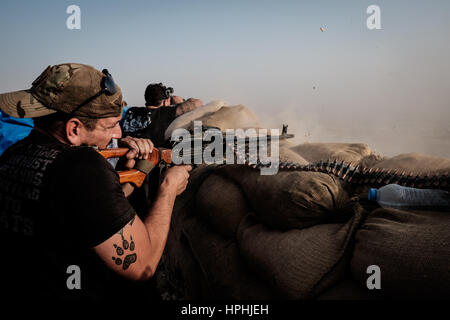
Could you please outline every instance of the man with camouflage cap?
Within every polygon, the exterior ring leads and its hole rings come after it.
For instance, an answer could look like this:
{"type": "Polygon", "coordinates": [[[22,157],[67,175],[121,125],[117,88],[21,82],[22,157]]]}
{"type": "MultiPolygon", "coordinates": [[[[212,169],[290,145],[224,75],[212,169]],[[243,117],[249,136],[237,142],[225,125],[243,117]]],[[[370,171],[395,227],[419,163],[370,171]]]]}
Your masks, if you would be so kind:
{"type": "MultiPolygon", "coordinates": [[[[0,237],[4,246],[2,252],[5,258],[0,271],[2,289],[9,293],[7,299],[41,299],[45,298],[74,299],[90,299],[125,296],[129,298],[142,292],[139,280],[147,280],[153,275],[163,252],[169,228],[172,210],[176,196],[183,192],[187,184],[189,166],[177,166],[168,170],[151,209],[142,219],[138,217],[126,198],[125,193],[129,194],[131,186],[121,187],[117,173],[112,167],[91,145],[103,150],[113,138],[121,138],[119,123],[123,108],[121,91],[106,69],[101,72],[88,65],[69,63],[49,67],[32,83],[32,89],[0,94],[0,108],[9,115],[20,118],[34,117],[35,127],[29,136],[8,148],[0,158],[0,237]]],[[[121,141],[130,148],[125,166],[132,169],[137,158],[146,159],[154,146],[149,139],[125,138],[121,141]]]]}

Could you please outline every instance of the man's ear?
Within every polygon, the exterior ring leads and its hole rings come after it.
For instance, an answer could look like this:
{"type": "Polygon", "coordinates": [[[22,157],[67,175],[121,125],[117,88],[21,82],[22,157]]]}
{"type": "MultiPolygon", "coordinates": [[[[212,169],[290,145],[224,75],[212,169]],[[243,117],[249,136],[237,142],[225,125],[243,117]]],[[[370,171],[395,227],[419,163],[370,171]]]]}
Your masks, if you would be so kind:
{"type": "Polygon", "coordinates": [[[83,125],[79,119],[75,118],[72,118],[66,122],[66,124],[65,128],[67,140],[69,141],[71,145],[79,146],[82,144],[83,138],[83,130],[82,132],[83,125]]]}

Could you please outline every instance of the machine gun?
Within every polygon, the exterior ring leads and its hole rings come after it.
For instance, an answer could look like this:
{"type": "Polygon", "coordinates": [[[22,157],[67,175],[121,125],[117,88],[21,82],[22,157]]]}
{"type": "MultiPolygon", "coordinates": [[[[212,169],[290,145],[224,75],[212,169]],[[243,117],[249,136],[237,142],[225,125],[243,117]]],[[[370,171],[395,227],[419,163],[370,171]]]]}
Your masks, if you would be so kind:
{"type": "MultiPolygon", "coordinates": [[[[174,164],[172,150],[183,140],[174,140],[171,148],[154,148],[150,154],[148,159],[142,160],[137,160],[134,169],[127,170],[118,172],[121,184],[130,183],[137,187],[141,187],[148,173],[156,167],[165,168],[169,167],[174,164]]],[[[189,141],[194,151],[189,153],[188,156],[191,160],[190,164],[194,164],[194,159],[198,154],[203,152],[209,143],[204,143],[210,141],[210,134],[222,134],[222,141],[223,151],[230,146],[229,136],[225,139],[225,135],[219,128],[209,127],[204,127],[201,136],[195,136],[192,131],[189,141]],[[201,148],[195,148],[195,145],[201,144],[201,148]]],[[[270,141],[275,137],[271,135],[260,136],[259,134],[254,136],[234,136],[232,142],[232,148],[235,152],[239,145],[248,148],[251,144],[256,142],[256,146],[262,139],[266,142],[270,141]]],[[[128,148],[112,148],[110,149],[99,150],[100,154],[107,159],[125,156],[129,150],[128,148]]],[[[293,138],[295,135],[287,133],[288,125],[283,125],[282,134],[275,136],[278,140],[293,138]]]]}

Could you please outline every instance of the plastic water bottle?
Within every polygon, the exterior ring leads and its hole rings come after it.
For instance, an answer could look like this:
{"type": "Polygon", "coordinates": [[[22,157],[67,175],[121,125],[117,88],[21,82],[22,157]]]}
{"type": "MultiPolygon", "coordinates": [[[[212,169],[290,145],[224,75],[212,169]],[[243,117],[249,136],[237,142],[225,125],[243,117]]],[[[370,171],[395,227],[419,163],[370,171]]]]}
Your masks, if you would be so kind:
{"type": "Polygon", "coordinates": [[[432,189],[421,189],[401,186],[397,184],[389,184],[377,189],[371,188],[368,195],[368,199],[372,201],[377,201],[379,205],[385,208],[388,207],[400,209],[421,209],[450,210],[450,193],[442,190],[432,189]]]}

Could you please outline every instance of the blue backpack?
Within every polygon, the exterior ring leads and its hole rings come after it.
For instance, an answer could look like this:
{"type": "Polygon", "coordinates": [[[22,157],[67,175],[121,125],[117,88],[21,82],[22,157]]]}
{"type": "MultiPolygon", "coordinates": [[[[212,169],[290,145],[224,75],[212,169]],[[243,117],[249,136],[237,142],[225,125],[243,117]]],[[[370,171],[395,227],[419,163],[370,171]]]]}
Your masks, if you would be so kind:
{"type": "Polygon", "coordinates": [[[33,128],[34,124],[32,118],[17,118],[11,117],[0,110],[0,155],[10,146],[16,142],[26,137],[30,132],[33,128]]]}

